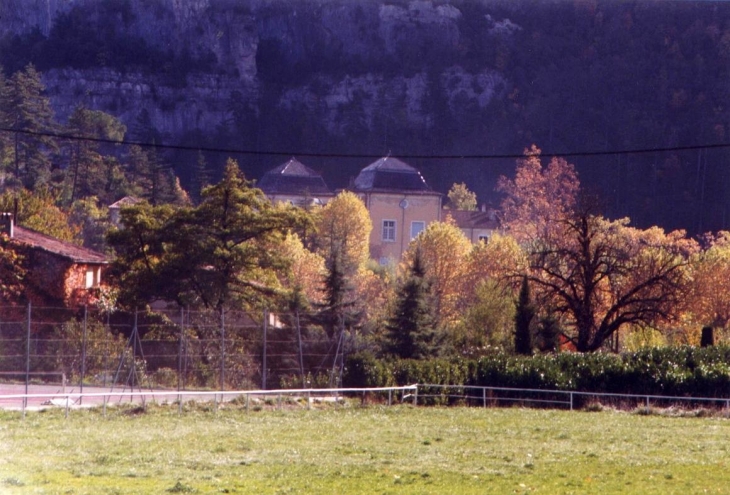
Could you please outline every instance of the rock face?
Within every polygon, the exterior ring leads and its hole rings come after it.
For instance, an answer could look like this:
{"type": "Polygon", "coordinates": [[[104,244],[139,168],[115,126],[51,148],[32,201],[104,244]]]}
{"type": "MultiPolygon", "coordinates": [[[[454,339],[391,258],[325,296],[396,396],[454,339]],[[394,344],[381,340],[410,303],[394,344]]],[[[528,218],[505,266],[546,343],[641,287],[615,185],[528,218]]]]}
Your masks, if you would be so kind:
{"type": "Polygon", "coordinates": [[[256,101],[256,84],[242,84],[240,80],[229,76],[200,74],[188,75],[182,86],[170,86],[156,78],[138,73],[122,73],[106,69],[86,70],[54,69],[44,73],[43,79],[47,91],[52,97],[52,101],[58,120],[63,122],[70,116],[76,106],[82,104],[88,108],[101,109],[113,114],[130,127],[145,109],[153,125],[161,132],[169,136],[180,136],[198,129],[213,129],[230,116],[229,102],[233,91],[244,91],[247,100],[256,101]]]}
{"type": "MultiPolygon", "coordinates": [[[[463,41],[459,25],[463,16],[458,8],[447,3],[422,0],[382,4],[368,0],[344,0],[301,2],[252,0],[245,2],[226,0],[119,0],[114,3],[113,20],[126,35],[139,38],[149,46],[176,56],[209,57],[216,62],[206,73],[191,72],[172,79],[157,71],[119,70],[106,67],[90,68],[57,67],[44,70],[44,81],[59,119],[63,121],[78,104],[112,113],[130,126],[143,108],[160,131],[174,137],[197,131],[207,133],[231,118],[233,94],[247,108],[248,114],[263,118],[275,112],[293,113],[308,112],[322,119],[322,126],[335,138],[357,129],[373,132],[386,118],[412,130],[429,129],[440,116],[432,103],[438,97],[455,117],[465,111],[484,111],[492,99],[503,95],[507,82],[498,71],[485,67],[468,70],[450,60],[463,41]],[[424,67],[435,60],[442,61],[435,70],[424,67]]],[[[37,29],[47,37],[58,19],[80,10],[92,20],[97,19],[98,0],[3,0],[0,4],[0,37],[21,34],[37,29]]],[[[495,20],[484,19],[485,30],[495,27],[495,20]]]]}

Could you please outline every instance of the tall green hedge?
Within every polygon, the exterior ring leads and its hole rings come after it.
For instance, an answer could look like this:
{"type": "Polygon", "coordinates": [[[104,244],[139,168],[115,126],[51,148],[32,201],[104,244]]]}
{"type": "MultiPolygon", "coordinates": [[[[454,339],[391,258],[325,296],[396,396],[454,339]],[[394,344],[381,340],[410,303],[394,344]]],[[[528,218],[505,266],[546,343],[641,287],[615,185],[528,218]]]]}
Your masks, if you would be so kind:
{"type": "Polygon", "coordinates": [[[347,387],[376,387],[415,384],[506,387],[563,390],[586,392],[705,397],[730,397],[730,346],[698,348],[686,346],[650,349],[621,354],[594,353],[590,354],[564,353],[529,356],[520,356],[498,353],[474,360],[466,359],[400,360],[379,360],[367,353],[352,355],[347,362],[344,379],[347,387]]]}

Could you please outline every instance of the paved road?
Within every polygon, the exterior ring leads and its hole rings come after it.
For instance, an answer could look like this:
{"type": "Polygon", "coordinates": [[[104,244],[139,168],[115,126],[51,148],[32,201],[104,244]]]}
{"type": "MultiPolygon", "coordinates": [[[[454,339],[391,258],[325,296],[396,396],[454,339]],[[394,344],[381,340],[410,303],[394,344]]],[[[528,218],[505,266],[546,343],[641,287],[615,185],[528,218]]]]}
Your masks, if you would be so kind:
{"type": "MultiPolygon", "coordinates": [[[[109,388],[85,386],[83,390],[84,397],[79,397],[80,388],[67,386],[64,388],[60,385],[34,385],[29,385],[26,407],[32,409],[37,409],[45,407],[66,407],[67,403],[71,407],[89,407],[102,405],[105,401],[108,404],[131,403],[140,403],[144,401],[167,402],[176,402],[179,396],[177,391],[172,390],[149,389],[109,388]]],[[[22,395],[26,394],[26,388],[24,384],[16,384],[0,383],[0,408],[5,409],[18,410],[23,408],[23,399],[22,395]]],[[[183,400],[213,401],[221,399],[221,394],[213,392],[185,391],[183,395],[183,400]]],[[[224,400],[229,400],[239,395],[232,392],[223,396],[224,400]]]]}

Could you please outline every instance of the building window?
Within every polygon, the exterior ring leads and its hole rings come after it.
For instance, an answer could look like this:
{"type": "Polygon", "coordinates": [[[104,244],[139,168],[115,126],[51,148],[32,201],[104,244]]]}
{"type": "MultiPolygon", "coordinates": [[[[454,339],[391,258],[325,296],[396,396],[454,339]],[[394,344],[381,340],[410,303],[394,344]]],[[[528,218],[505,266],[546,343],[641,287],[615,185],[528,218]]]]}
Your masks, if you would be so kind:
{"type": "Polygon", "coordinates": [[[100,279],[101,271],[99,267],[87,267],[86,272],[85,282],[85,286],[88,290],[88,288],[98,287],[100,284],[100,279]]]}
{"type": "Polygon", "coordinates": [[[478,241],[484,242],[485,244],[489,242],[490,236],[488,235],[483,235],[483,234],[478,236],[478,241]]]}
{"type": "Polygon", "coordinates": [[[415,221],[411,222],[411,240],[415,239],[424,229],[425,231],[425,222],[423,221],[415,221]]]}
{"type": "Polygon", "coordinates": [[[395,220],[383,220],[382,227],[382,238],[383,242],[395,242],[396,238],[396,224],[395,220]]]}

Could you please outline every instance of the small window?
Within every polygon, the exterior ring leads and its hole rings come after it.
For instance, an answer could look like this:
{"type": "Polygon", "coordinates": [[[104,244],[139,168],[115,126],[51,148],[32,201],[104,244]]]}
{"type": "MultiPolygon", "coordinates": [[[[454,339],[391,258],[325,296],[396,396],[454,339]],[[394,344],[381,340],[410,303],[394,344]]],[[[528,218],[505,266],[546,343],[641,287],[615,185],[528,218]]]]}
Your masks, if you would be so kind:
{"type": "Polygon", "coordinates": [[[415,239],[424,229],[425,231],[425,222],[423,221],[415,221],[411,222],[411,240],[415,239]]]}
{"type": "Polygon", "coordinates": [[[88,288],[98,287],[100,284],[100,278],[101,272],[100,267],[87,267],[86,271],[85,282],[85,286],[88,290],[88,288]]]}
{"type": "Polygon", "coordinates": [[[383,220],[382,227],[382,238],[383,242],[395,242],[396,238],[396,222],[393,220],[383,220]]]}
{"type": "Polygon", "coordinates": [[[489,242],[490,236],[488,235],[480,235],[479,234],[478,239],[480,242],[484,242],[485,244],[489,242]]]}

